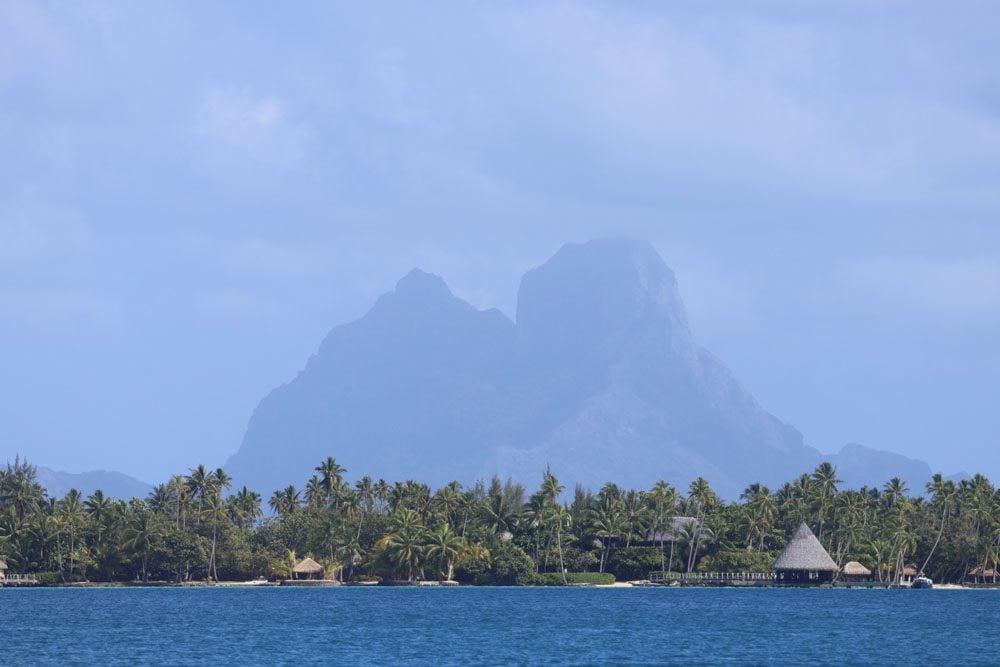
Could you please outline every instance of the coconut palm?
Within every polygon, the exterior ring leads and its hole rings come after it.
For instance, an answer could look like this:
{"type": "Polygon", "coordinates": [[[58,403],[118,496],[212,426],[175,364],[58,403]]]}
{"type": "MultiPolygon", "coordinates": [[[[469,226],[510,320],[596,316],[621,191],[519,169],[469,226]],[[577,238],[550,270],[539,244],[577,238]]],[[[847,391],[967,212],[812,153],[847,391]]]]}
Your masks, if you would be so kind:
{"type": "Polygon", "coordinates": [[[284,518],[292,514],[299,508],[300,502],[300,493],[292,484],[283,489],[274,492],[269,501],[269,505],[272,510],[284,518]]]}
{"type": "Polygon", "coordinates": [[[338,464],[333,457],[329,457],[314,469],[320,474],[320,479],[325,495],[325,501],[328,505],[332,497],[333,498],[335,507],[339,500],[342,477],[347,470],[338,464]]]}
{"type": "Polygon", "coordinates": [[[442,523],[434,530],[427,533],[424,544],[424,553],[429,560],[437,562],[438,566],[438,573],[445,576],[446,580],[452,580],[456,561],[460,558],[467,547],[465,540],[455,533],[450,524],[442,523]]]}

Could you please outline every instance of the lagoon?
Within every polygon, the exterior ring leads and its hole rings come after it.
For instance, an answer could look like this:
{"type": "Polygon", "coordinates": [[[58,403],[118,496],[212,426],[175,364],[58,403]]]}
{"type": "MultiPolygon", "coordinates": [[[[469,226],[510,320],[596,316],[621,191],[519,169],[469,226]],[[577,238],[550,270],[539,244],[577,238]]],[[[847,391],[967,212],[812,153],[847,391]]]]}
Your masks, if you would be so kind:
{"type": "Polygon", "coordinates": [[[681,589],[659,588],[606,589],[584,588],[166,588],[0,589],[4,629],[1,653],[3,664],[220,665],[359,663],[422,665],[481,664],[870,664],[895,665],[946,664],[997,664],[1000,660],[1000,592],[991,590],[681,589]]]}

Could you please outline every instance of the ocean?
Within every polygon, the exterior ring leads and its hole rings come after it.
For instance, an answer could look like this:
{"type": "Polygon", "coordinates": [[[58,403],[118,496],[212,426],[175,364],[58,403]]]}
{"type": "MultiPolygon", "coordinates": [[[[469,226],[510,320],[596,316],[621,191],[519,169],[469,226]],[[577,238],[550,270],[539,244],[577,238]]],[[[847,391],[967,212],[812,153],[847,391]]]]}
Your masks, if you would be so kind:
{"type": "Polygon", "coordinates": [[[648,588],[413,588],[409,587],[261,588],[202,588],[0,589],[0,663],[8,665],[36,664],[171,665],[370,664],[414,665],[767,664],[812,665],[874,664],[883,665],[1000,664],[1000,590],[738,589],[648,588]]]}

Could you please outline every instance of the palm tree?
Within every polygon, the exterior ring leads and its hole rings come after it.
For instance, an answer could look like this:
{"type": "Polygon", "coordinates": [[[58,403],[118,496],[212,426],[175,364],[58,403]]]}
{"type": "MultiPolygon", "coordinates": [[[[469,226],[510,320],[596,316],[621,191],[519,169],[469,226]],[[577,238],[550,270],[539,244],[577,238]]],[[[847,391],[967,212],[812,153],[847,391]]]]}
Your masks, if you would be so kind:
{"type": "Polygon", "coordinates": [[[68,528],[70,540],[70,573],[72,574],[75,568],[75,544],[76,530],[85,524],[85,517],[80,492],[71,488],[59,505],[59,518],[62,525],[68,528]]]}
{"type": "Polygon", "coordinates": [[[634,490],[629,490],[624,494],[622,503],[623,511],[623,517],[626,528],[626,547],[630,547],[632,538],[637,535],[641,534],[647,526],[648,520],[647,506],[644,498],[642,494],[634,490]]]}
{"type": "Polygon", "coordinates": [[[397,568],[405,568],[407,573],[407,581],[414,581],[414,570],[419,568],[424,553],[423,548],[422,531],[414,527],[408,527],[391,533],[388,537],[386,543],[393,562],[397,568]]]}
{"type": "Polygon", "coordinates": [[[126,546],[136,549],[141,550],[142,556],[141,574],[143,582],[148,582],[148,563],[149,555],[153,542],[163,534],[157,515],[149,511],[126,512],[128,523],[125,530],[126,546]]]}
{"type": "Polygon", "coordinates": [[[937,472],[926,486],[927,492],[932,494],[932,504],[940,508],[941,513],[939,530],[932,546],[920,570],[920,574],[924,573],[936,550],[944,533],[946,521],[956,494],[955,483],[949,480],[944,480],[941,474],[937,472]]]}
{"type": "Polygon", "coordinates": [[[105,496],[99,488],[84,502],[84,514],[98,527],[98,546],[102,541],[102,536],[103,528],[111,509],[113,501],[105,496]]]}
{"type": "Polygon", "coordinates": [[[539,491],[539,495],[542,501],[542,523],[554,527],[555,536],[560,564],[560,569],[564,583],[566,583],[562,539],[562,530],[564,526],[568,527],[569,516],[564,506],[558,504],[558,499],[564,490],[564,486],[560,484],[557,478],[552,474],[551,470],[547,468],[543,477],[543,481],[539,491]]]}
{"type": "Polygon", "coordinates": [[[212,528],[212,544],[208,566],[208,572],[214,581],[218,581],[217,565],[216,560],[218,528],[221,521],[227,517],[227,507],[220,494],[216,493],[211,495],[206,502],[202,511],[202,514],[205,519],[211,522],[212,528]]]}
{"type": "Polygon", "coordinates": [[[235,522],[240,528],[253,527],[254,523],[262,516],[261,502],[262,500],[260,494],[250,490],[245,485],[230,498],[231,510],[235,522]]]}
{"type": "Polygon", "coordinates": [[[315,468],[316,472],[320,473],[322,486],[325,492],[325,500],[327,505],[333,495],[335,504],[339,503],[339,499],[342,476],[347,470],[338,464],[333,457],[326,457],[328,458],[315,468]]]}
{"type": "Polygon", "coordinates": [[[591,512],[590,531],[600,541],[601,549],[599,572],[603,572],[610,555],[612,541],[620,536],[624,527],[624,521],[617,503],[613,497],[606,497],[598,503],[591,512]]]}
{"type": "Polygon", "coordinates": [[[817,497],[819,531],[817,538],[822,541],[826,515],[826,511],[836,497],[837,491],[836,485],[843,480],[837,479],[837,469],[828,462],[822,462],[813,473],[812,478],[815,483],[812,488],[817,497]]]}
{"type": "Polygon", "coordinates": [[[300,492],[294,486],[290,485],[281,490],[275,491],[269,501],[269,505],[272,510],[284,518],[292,514],[298,509],[300,502],[300,492]]]}
{"type": "Polygon", "coordinates": [[[717,497],[715,493],[710,487],[708,481],[701,477],[699,477],[690,484],[688,499],[697,509],[696,523],[699,529],[694,532],[693,543],[689,552],[687,571],[691,573],[696,562],[699,544],[703,534],[702,528],[705,513],[717,504],[717,497]]]}
{"type": "Polygon", "coordinates": [[[197,516],[199,525],[201,513],[203,509],[205,499],[211,494],[213,487],[213,480],[212,475],[202,463],[195,468],[191,469],[186,481],[187,488],[193,497],[198,499],[199,503],[197,516]]]}
{"type": "Polygon", "coordinates": [[[210,481],[212,489],[216,495],[222,495],[231,487],[232,479],[221,467],[218,468],[211,474],[210,481]]]}
{"type": "Polygon", "coordinates": [[[437,561],[439,574],[445,575],[447,581],[452,579],[456,561],[460,558],[467,546],[465,540],[456,534],[449,523],[442,523],[434,530],[427,534],[424,545],[426,558],[437,561]]]}
{"type": "Polygon", "coordinates": [[[571,515],[566,507],[560,504],[555,504],[550,507],[548,514],[548,523],[555,526],[555,536],[559,558],[561,576],[565,585],[567,583],[566,570],[564,562],[563,547],[563,530],[570,528],[572,521],[571,515]]]}
{"type": "Polygon", "coordinates": [[[307,483],[305,491],[305,497],[306,505],[311,508],[318,508],[322,507],[328,503],[329,491],[325,489],[323,484],[318,476],[313,475],[307,483]]]}

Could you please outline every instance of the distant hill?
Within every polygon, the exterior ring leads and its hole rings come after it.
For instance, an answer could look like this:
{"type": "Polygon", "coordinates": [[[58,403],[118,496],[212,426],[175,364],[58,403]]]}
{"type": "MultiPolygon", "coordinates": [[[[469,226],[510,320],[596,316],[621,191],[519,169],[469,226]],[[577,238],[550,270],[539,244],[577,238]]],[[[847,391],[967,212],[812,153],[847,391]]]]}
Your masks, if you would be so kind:
{"type": "Polygon", "coordinates": [[[893,453],[872,449],[855,443],[851,443],[842,448],[840,453],[823,457],[837,467],[838,475],[846,487],[857,488],[864,486],[881,489],[888,480],[897,476],[907,483],[911,493],[922,494],[926,483],[931,479],[933,473],[929,465],[924,462],[893,453]]]}
{"type": "Polygon", "coordinates": [[[123,499],[130,499],[134,497],[145,498],[152,489],[152,486],[122,473],[106,471],[95,471],[79,473],[70,473],[58,471],[39,466],[37,470],[37,480],[47,490],[49,497],[59,498],[65,495],[71,488],[75,488],[85,496],[92,494],[95,490],[99,489],[103,491],[105,495],[123,499]]]}
{"type": "MultiPolygon", "coordinates": [[[[609,481],[644,488],[661,478],[684,487],[701,475],[726,497],[735,498],[749,481],[777,484],[811,469],[824,457],[794,428],[764,410],[721,362],[694,343],[674,274],[647,242],[615,239],[565,245],[552,259],[522,277],[515,323],[497,310],[479,310],[454,296],[440,277],[413,269],[360,320],[334,328],[296,378],[265,396],[251,417],[242,445],[226,466],[237,482],[267,492],[291,483],[301,486],[319,460],[331,454],[354,475],[369,474],[389,480],[418,479],[440,485],[455,479],[467,483],[492,474],[510,475],[531,484],[548,464],[564,481],[597,487],[609,481]]],[[[865,479],[863,458],[851,449],[839,456],[849,478],[865,479]]]]}

